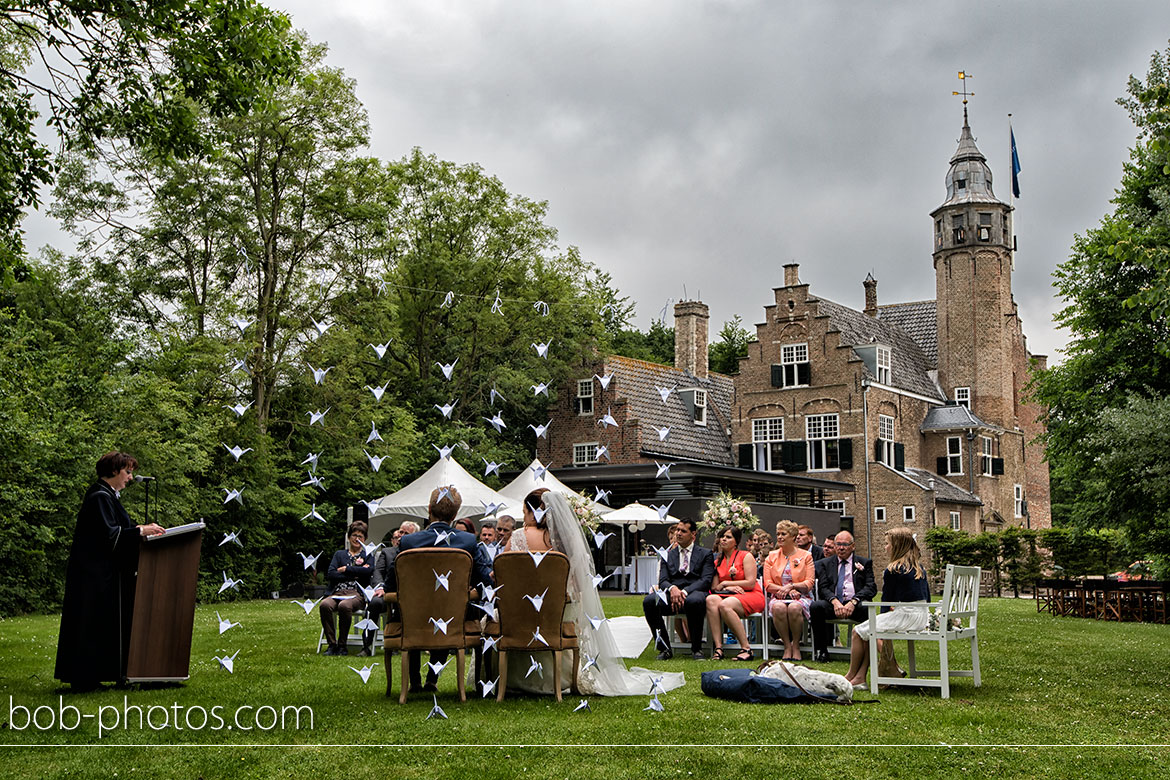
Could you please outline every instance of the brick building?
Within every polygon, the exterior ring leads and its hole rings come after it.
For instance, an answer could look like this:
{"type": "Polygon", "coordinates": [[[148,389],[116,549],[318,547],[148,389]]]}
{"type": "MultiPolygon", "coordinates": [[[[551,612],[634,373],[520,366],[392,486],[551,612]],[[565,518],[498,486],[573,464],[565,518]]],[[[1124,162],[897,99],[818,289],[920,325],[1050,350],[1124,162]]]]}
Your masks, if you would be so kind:
{"type": "Polygon", "coordinates": [[[991,171],[975,143],[965,113],[961,137],[946,176],[946,199],[932,214],[935,300],[879,306],[876,279],[863,280],[864,309],[856,310],[817,296],[800,279],[797,264],[784,265],[783,286],[778,287],[735,378],[707,372],[708,312],[704,304],[690,300],[675,306],[675,368],[614,356],[596,364],[596,377],[583,378],[559,395],[548,440],[542,440],[538,455],[552,467],[598,465],[598,446],[608,446],[609,464],[628,464],[670,460],[696,461],[768,474],[815,479],[815,505],[841,513],[841,526],[852,527],[860,550],[884,566],[884,529],[903,523],[921,532],[937,524],[975,532],[1009,525],[1050,526],[1049,486],[1038,409],[1022,401],[1032,366],[1044,366],[1044,357],[1029,354],[1011,285],[1014,244],[1010,206],[993,196],[991,171]],[[619,427],[598,426],[599,418],[611,413],[619,427]],[[602,390],[599,378],[610,373],[612,385],[602,390]],[[661,440],[657,429],[668,425],[671,435],[661,440]],[[657,389],[674,388],[664,400],[657,389]]]}

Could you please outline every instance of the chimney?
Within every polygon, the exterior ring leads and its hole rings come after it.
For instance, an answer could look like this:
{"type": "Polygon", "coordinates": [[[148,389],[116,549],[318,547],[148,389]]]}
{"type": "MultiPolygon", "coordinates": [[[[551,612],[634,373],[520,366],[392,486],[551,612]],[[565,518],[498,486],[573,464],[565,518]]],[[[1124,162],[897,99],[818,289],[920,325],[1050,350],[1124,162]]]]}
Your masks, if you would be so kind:
{"type": "Polygon", "coordinates": [[[868,274],[863,283],[865,290],[865,304],[864,313],[868,316],[876,318],[878,313],[877,294],[877,282],[872,276],[872,274],[868,274]]]}
{"type": "Polygon", "coordinates": [[[675,367],[686,371],[699,378],[708,378],[708,332],[709,310],[706,304],[699,301],[684,301],[674,305],[675,325],[675,367]]]}
{"type": "Polygon", "coordinates": [[[795,263],[788,263],[783,266],[784,272],[784,286],[787,287],[798,286],[800,282],[798,274],[799,264],[795,263]]]}

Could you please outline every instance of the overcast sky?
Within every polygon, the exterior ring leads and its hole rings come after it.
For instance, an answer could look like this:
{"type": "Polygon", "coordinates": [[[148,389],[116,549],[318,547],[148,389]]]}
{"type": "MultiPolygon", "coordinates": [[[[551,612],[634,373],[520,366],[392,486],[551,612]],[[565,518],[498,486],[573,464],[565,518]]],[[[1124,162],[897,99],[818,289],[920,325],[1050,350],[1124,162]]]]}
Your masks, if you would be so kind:
{"type": "Polygon", "coordinates": [[[636,325],[646,327],[667,301],[698,296],[710,306],[713,340],[722,322],[739,313],[749,326],[761,320],[786,263],[795,261],[813,293],[861,309],[866,272],[878,278],[880,303],[934,298],[930,212],[944,200],[944,178],[963,123],[957,70],[969,72],[971,130],[993,169],[995,194],[1006,201],[1010,192],[1008,113],[1012,114],[1022,169],[1015,224],[1019,243],[1014,288],[1032,351],[1056,358],[1066,338],[1050,322],[1061,304],[1054,298],[1050,273],[1066,257],[1074,234],[1095,225],[1106,211],[1136,131],[1117,104],[1130,74],[1145,75],[1150,56],[1170,39],[1170,2],[769,2],[485,0],[269,0],[314,40],[330,45],[329,62],[346,70],[371,116],[373,155],[398,160],[414,146],[457,163],[477,163],[514,193],[549,202],[548,222],[589,260],[611,273],[618,289],[637,304],[636,325]]]}

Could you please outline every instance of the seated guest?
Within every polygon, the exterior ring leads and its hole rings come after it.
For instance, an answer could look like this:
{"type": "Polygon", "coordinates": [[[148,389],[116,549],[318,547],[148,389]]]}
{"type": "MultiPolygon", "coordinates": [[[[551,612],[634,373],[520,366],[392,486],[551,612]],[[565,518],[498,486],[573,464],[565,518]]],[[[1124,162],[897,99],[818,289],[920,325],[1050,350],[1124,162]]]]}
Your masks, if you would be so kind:
{"type": "Polygon", "coordinates": [[[834,538],[830,537],[825,539],[822,548],[823,558],[831,558],[836,556],[836,550],[834,538]]]}
{"type": "Polygon", "coordinates": [[[858,606],[863,601],[872,600],[877,592],[871,559],[854,554],[854,540],[852,534],[844,530],[835,536],[836,558],[824,558],[816,564],[816,581],[819,597],[811,605],[811,624],[816,661],[828,662],[828,648],[831,637],[828,619],[848,619],[856,623],[866,618],[865,611],[858,606]]]}
{"type": "MultiPolygon", "coordinates": [[[[894,527],[886,533],[886,552],[890,562],[883,573],[882,602],[930,602],[930,593],[925,569],[920,560],[921,555],[911,530],[905,527],[894,527]]],[[[929,617],[928,607],[908,604],[896,607],[883,607],[876,620],[878,631],[921,631],[926,629],[929,617]]],[[[851,651],[851,663],[847,678],[854,686],[864,688],[869,664],[868,644],[872,634],[870,621],[866,620],[855,627],[851,651]]],[[[884,655],[896,666],[891,646],[884,655]]],[[[886,642],[879,640],[879,651],[887,650],[886,642]]]]}
{"type": "Polygon", "coordinates": [[[481,523],[479,538],[479,545],[484,551],[490,560],[494,560],[499,551],[496,541],[496,529],[494,521],[486,520],[481,523]]]}
{"type": "Polygon", "coordinates": [[[798,525],[798,532],[796,542],[796,546],[811,553],[813,558],[814,562],[823,558],[824,556],[822,547],[816,545],[816,538],[810,526],[806,525],[798,525]]]}
{"type": "MultiPolygon", "coordinates": [[[[478,589],[491,582],[491,566],[472,533],[453,528],[451,524],[462,503],[461,495],[454,486],[447,486],[433,490],[428,506],[428,517],[425,529],[403,536],[398,549],[403,552],[413,549],[437,547],[438,533],[446,534],[442,547],[465,550],[473,556],[473,563],[470,581],[472,587],[478,589]]],[[[408,658],[409,690],[413,692],[424,691],[430,692],[437,689],[437,675],[433,670],[428,672],[425,688],[420,683],[421,658],[419,651],[410,651],[408,658]]],[[[440,664],[449,656],[448,650],[435,650],[430,652],[430,662],[440,664]]],[[[396,576],[395,563],[390,561],[389,576],[396,576]]],[[[472,617],[470,607],[467,619],[472,617]]]]}
{"type": "Polygon", "coordinates": [[[814,579],[814,563],[810,553],[795,546],[799,527],[789,520],[781,520],[776,527],[777,549],[768,554],[764,567],[764,590],[772,597],[770,611],[773,625],[784,646],[782,661],[801,661],[800,643],[805,622],[808,618],[814,579]]]}
{"type": "Polygon", "coordinates": [[[463,531],[471,534],[474,536],[478,536],[477,532],[475,528],[474,522],[467,518],[462,518],[455,521],[453,525],[455,529],[463,531]]]}
{"type": "Polygon", "coordinates": [[[757,572],[757,567],[753,554],[737,549],[743,536],[740,528],[728,526],[721,529],[717,535],[717,550],[714,564],[715,570],[711,593],[706,597],[706,605],[708,624],[715,648],[711,660],[722,660],[724,655],[722,644],[722,625],[727,625],[735,636],[742,649],[735,657],[735,661],[750,661],[754,658],[742,620],[747,615],[762,612],[765,606],[765,598],[757,572]]]}
{"type": "Polygon", "coordinates": [[[768,554],[773,550],[773,541],[771,536],[767,532],[762,529],[756,529],[753,533],[751,538],[747,546],[749,552],[751,552],[757,563],[757,576],[762,584],[764,563],[768,554]]]}
{"type": "MultiPolygon", "coordinates": [[[[393,562],[399,551],[398,545],[402,536],[419,531],[419,525],[412,521],[405,521],[393,533],[391,546],[380,549],[375,558],[373,573],[371,577],[371,585],[374,589],[374,597],[367,606],[369,619],[377,623],[382,614],[386,611],[387,605],[383,597],[385,592],[396,592],[397,582],[394,573],[393,562]]],[[[363,650],[358,654],[364,656],[373,656],[372,644],[376,631],[367,629],[363,634],[363,650]]],[[[396,614],[396,605],[393,605],[388,617],[393,618],[396,614]]]]}
{"type": "Polygon", "coordinates": [[[320,602],[319,610],[325,638],[329,646],[325,654],[331,656],[348,655],[347,638],[351,624],[353,611],[362,607],[365,601],[361,588],[369,583],[373,568],[367,557],[363,545],[366,540],[367,524],[356,520],[347,529],[348,549],[339,550],[333,555],[327,573],[328,582],[333,586],[331,593],[320,602]],[[338,627],[335,634],[334,617],[336,611],[338,627]]]}
{"type": "Polygon", "coordinates": [[[696,524],[692,519],[681,520],[675,539],[677,546],[670,550],[659,568],[658,592],[648,594],[643,601],[644,614],[660,651],[657,657],[661,661],[674,657],[662,615],[686,614],[693,658],[701,661],[702,626],[706,605],[706,597],[714,576],[713,552],[696,544],[696,524]]]}
{"type": "Polygon", "coordinates": [[[496,526],[496,543],[499,551],[503,551],[507,549],[515,526],[515,519],[509,515],[502,515],[497,519],[496,526]]]}

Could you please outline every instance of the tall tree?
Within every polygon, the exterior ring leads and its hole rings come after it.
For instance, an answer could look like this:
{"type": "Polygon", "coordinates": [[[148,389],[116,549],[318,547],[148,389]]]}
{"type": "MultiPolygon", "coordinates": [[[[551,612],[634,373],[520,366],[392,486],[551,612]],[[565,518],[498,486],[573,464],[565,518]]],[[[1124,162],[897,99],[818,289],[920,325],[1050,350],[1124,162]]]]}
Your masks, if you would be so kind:
{"type": "Polygon", "coordinates": [[[1129,446],[1119,415],[1145,408],[1136,399],[1160,399],[1170,395],[1170,253],[1170,92],[1166,87],[1170,70],[1170,51],[1153,55],[1146,81],[1131,77],[1126,98],[1119,99],[1140,131],[1125,168],[1114,202],[1115,209],[1096,227],[1075,238],[1070,259],[1057,268],[1055,285],[1068,304],[1056,317],[1072,335],[1065,362],[1039,375],[1033,386],[1036,397],[1047,407],[1047,451],[1052,467],[1055,521],[1089,526],[1126,524],[1100,487],[1124,478],[1110,453],[1129,446]]]}
{"type": "Polygon", "coordinates": [[[54,180],[50,151],[37,136],[38,100],[49,107],[48,121],[67,148],[94,150],[106,138],[125,138],[137,145],[151,146],[163,154],[186,154],[204,148],[197,117],[203,109],[219,117],[248,110],[266,86],[297,68],[299,42],[288,35],[290,20],[250,0],[20,0],[0,7],[0,160],[0,279],[23,266],[23,247],[19,221],[24,209],[38,205],[40,187],[54,180]]]}

